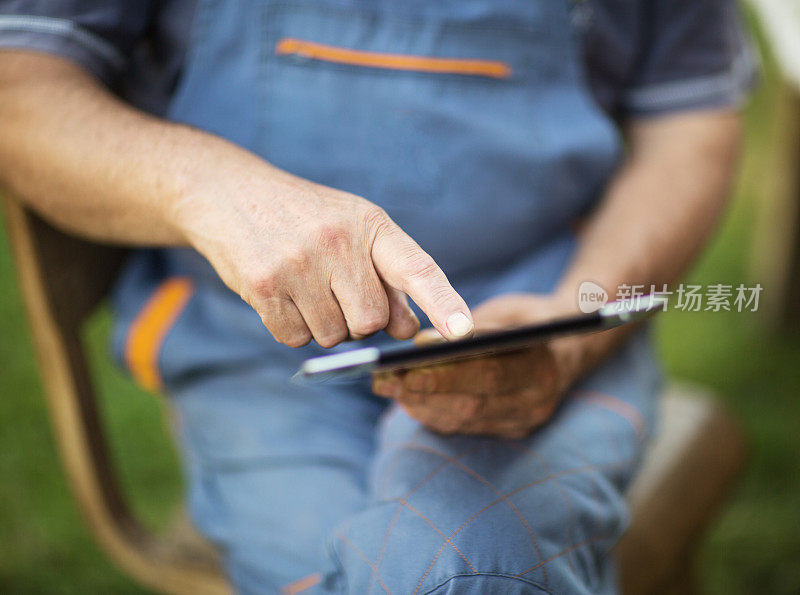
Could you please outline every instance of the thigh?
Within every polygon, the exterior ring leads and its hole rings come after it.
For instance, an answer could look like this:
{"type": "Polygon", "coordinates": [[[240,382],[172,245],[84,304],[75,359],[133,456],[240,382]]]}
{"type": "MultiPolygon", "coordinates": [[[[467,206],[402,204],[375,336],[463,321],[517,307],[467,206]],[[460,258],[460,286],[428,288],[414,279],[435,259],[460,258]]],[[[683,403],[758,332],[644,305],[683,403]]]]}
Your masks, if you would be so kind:
{"type": "Polygon", "coordinates": [[[351,592],[387,591],[396,592],[510,593],[515,592],[593,593],[614,591],[614,577],[609,553],[628,521],[624,493],[650,432],[658,376],[648,351],[638,339],[568,396],[552,421],[524,441],[437,435],[426,430],[399,409],[390,410],[381,424],[379,449],[370,475],[370,500],[365,509],[349,518],[331,541],[342,578],[342,588],[351,592]]]}
{"type": "Polygon", "coordinates": [[[373,453],[376,421],[386,405],[361,391],[299,387],[274,378],[264,369],[214,375],[183,384],[171,397],[188,480],[189,507],[197,527],[222,551],[230,578],[240,593],[268,593],[313,574],[326,572],[325,538],[339,521],[364,507],[366,499],[366,471],[373,453]]]}

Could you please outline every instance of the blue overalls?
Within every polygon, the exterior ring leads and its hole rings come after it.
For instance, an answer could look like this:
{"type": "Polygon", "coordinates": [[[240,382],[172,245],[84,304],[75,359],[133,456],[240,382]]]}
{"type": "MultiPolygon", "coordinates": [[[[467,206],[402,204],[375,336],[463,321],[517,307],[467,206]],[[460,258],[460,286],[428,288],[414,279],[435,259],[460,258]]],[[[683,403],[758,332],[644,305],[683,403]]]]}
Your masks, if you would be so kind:
{"type": "MultiPolygon", "coordinates": [[[[302,360],[325,351],[315,345],[293,350],[274,342],[253,310],[225,287],[202,257],[190,250],[141,251],[133,258],[117,288],[116,352],[148,383],[169,393],[185,461],[191,512],[199,528],[222,549],[232,581],[240,592],[459,593],[595,593],[615,590],[609,551],[626,525],[624,492],[651,430],[659,375],[645,335],[639,335],[570,393],[552,421],[524,441],[434,435],[387,402],[371,395],[367,383],[306,388],[288,380],[302,360]]],[[[363,196],[381,207],[439,263],[470,307],[504,292],[550,292],[567,266],[576,244],[571,224],[596,203],[621,157],[621,143],[613,123],[595,104],[585,84],[573,3],[566,0],[201,0],[185,71],[168,117],[221,135],[294,174],[363,196]]]]}

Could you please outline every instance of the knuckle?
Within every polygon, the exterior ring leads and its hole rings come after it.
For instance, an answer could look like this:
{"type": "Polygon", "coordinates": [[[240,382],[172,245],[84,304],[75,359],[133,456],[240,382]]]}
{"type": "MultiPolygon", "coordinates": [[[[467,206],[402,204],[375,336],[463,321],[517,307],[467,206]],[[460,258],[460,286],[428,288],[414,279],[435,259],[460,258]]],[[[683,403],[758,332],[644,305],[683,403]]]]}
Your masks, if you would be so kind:
{"type": "Polygon", "coordinates": [[[401,409],[409,416],[424,425],[429,427],[429,425],[424,412],[420,411],[420,405],[414,402],[410,402],[403,399],[396,399],[401,409]]]}
{"type": "Polygon", "coordinates": [[[308,251],[300,247],[289,247],[284,250],[281,259],[281,268],[289,273],[294,274],[306,271],[309,267],[311,260],[311,256],[308,251]]]}
{"type": "Polygon", "coordinates": [[[421,422],[428,428],[440,434],[447,435],[451,435],[459,431],[460,425],[458,422],[451,419],[433,419],[426,422],[421,422]]]}
{"type": "Polygon", "coordinates": [[[258,312],[262,322],[269,332],[272,333],[275,338],[280,341],[275,330],[271,314],[265,310],[261,310],[258,312]]]}
{"type": "Polygon", "coordinates": [[[439,389],[439,377],[433,368],[420,368],[408,372],[403,379],[405,387],[411,391],[423,393],[430,393],[439,389]]]}
{"type": "Polygon", "coordinates": [[[497,391],[503,378],[503,367],[501,362],[496,358],[490,358],[485,361],[483,373],[485,386],[488,392],[493,392],[497,391]]]}
{"type": "Polygon", "coordinates": [[[461,417],[464,422],[472,421],[478,413],[480,405],[480,398],[473,396],[471,396],[464,399],[460,405],[460,409],[461,417]]]}
{"type": "Polygon", "coordinates": [[[329,332],[316,339],[317,343],[324,348],[330,348],[343,342],[348,338],[348,333],[347,329],[337,329],[337,330],[329,332]]]}
{"type": "MultiPolygon", "coordinates": [[[[443,282],[438,282],[429,287],[429,292],[434,302],[442,304],[450,303],[454,303],[457,297],[453,289],[445,279],[443,282]]],[[[429,277],[429,281],[435,278],[434,276],[429,277]]]]}
{"type": "Polygon", "coordinates": [[[438,266],[431,256],[425,253],[419,253],[410,257],[407,261],[407,265],[408,269],[407,273],[410,278],[414,280],[421,280],[428,279],[433,276],[438,274],[439,270],[438,266]]]}
{"type": "Polygon", "coordinates": [[[260,301],[258,312],[263,324],[272,335],[275,340],[290,347],[301,347],[307,344],[312,338],[309,330],[303,323],[292,325],[285,320],[284,299],[273,297],[269,297],[260,301]]]}
{"type": "Polygon", "coordinates": [[[350,330],[353,334],[362,335],[371,335],[383,329],[387,326],[389,319],[388,309],[385,311],[375,309],[361,314],[354,320],[350,330]]]}
{"type": "Polygon", "coordinates": [[[366,224],[367,228],[377,232],[384,231],[391,222],[391,220],[386,212],[380,207],[371,203],[370,205],[366,207],[362,215],[363,219],[366,224]]]}
{"type": "Polygon", "coordinates": [[[279,295],[281,286],[280,275],[276,269],[270,268],[259,268],[245,273],[245,284],[248,289],[248,292],[253,294],[260,300],[276,297],[279,295]]]}
{"type": "Polygon", "coordinates": [[[265,326],[270,329],[279,325],[276,325],[280,316],[282,301],[280,298],[273,296],[265,296],[260,299],[257,310],[265,326]]]}
{"type": "Polygon", "coordinates": [[[557,407],[557,401],[547,401],[534,408],[533,413],[533,418],[537,426],[545,422],[554,414],[557,407]]]}
{"type": "Polygon", "coordinates": [[[468,426],[462,418],[461,415],[455,414],[441,415],[443,414],[434,414],[430,422],[430,426],[440,433],[445,434],[452,434],[466,430],[468,426]]]}
{"type": "Polygon", "coordinates": [[[315,233],[317,241],[323,251],[337,253],[346,249],[350,246],[351,240],[351,234],[346,225],[340,222],[323,222],[318,225],[315,233]]]}
{"type": "Polygon", "coordinates": [[[289,334],[281,340],[278,341],[292,348],[298,348],[307,345],[310,341],[312,337],[310,332],[306,330],[301,331],[295,331],[289,334]]]}

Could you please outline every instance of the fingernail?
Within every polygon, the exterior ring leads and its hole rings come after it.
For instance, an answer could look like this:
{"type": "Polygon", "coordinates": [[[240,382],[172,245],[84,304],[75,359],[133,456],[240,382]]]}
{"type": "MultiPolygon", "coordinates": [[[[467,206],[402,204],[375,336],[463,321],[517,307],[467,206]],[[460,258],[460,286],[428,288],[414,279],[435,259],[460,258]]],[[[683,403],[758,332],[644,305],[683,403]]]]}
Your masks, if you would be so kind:
{"type": "Polygon", "coordinates": [[[472,322],[464,313],[459,312],[451,315],[447,320],[446,325],[448,330],[453,337],[463,337],[469,334],[473,330],[474,326],[472,322]]]}

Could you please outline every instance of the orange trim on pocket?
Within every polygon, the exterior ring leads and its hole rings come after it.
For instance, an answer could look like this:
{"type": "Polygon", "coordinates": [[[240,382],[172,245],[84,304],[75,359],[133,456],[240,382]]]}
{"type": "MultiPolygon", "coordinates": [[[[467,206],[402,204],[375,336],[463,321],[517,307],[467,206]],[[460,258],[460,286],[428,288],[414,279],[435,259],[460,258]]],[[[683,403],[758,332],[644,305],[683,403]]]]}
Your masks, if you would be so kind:
{"type": "Polygon", "coordinates": [[[280,591],[282,595],[296,595],[313,587],[321,582],[322,577],[320,573],[315,573],[284,586],[280,591]]]}
{"type": "Polygon", "coordinates": [[[178,317],[184,309],[194,290],[192,281],[187,278],[178,277],[167,279],[161,283],[132,323],[125,345],[124,357],[134,379],[143,387],[152,391],[159,391],[163,385],[158,366],[158,358],[164,339],[178,317]]]}
{"type": "Polygon", "coordinates": [[[506,62],[489,60],[416,56],[401,54],[382,53],[350,49],[311,42],[293,38],[283,38],[276,45],[275,51],[277,55],[296,55],[322,61],[359,66],[397,70],[481,76],[501,79],[510,78],[512,71],[511,67],[506,62]]]}

